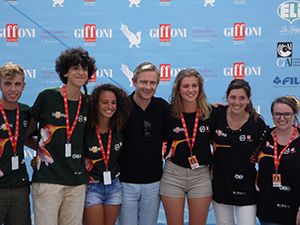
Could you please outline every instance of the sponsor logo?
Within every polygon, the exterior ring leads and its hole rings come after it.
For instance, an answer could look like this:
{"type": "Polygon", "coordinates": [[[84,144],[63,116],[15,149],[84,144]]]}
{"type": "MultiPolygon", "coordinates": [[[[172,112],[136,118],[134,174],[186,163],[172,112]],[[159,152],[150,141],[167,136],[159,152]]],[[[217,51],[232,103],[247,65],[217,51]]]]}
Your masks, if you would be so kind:
{"type": "Polygon", "coordinates": [[[233,66],[233,78],[236,79],[244,79],[245,64],[243,63],[234,63],[233,66]]]}
{"type": "Polygon", "coordinates": [[[0,38],[6,38],[6,42],[7,46],[18,46],[18,44],[19,38],[23,39],[24,38],[35,38],[35,29],[31,28],[20,28],[19,29],[18,24],[6,24],[6,27],[4,28],[0,28],[0,38]]]}
{"type": "Polygon", "coordinates": [[[239,4],[237,5],[246,4],[246,0],[234,0],[234,4],[239,4]]]}
{"type": "Polygon", "coordinates": [[[234,26],[232,27],[226,27],[222,29],[224,29],[224,33],[223,31],[225,37],[233,37],[234,39],[234,44],[243,44],[245,40],[245,37],[257,36],[261,36],[262,30],[262,28],[260,27],[250,27],[245,25],[245,23],[234,23],[234,26]]]}
{"type": "Polygon", "coordinates": [[[160,24],[158,29],[152,28],[149,29],[149,34],[151,38],[159,38],[160,45],[163,46],[170,46],[171,38],[186,38],[187,36],[187,29],[185,28],[171,28],[171,24],[160,24]]]}
{"type": "Polygon", "coordinates": [[[236,78],[242,79],[246,76],[251,76],[255,75],[256,76],[260,76],[261,74],[261,67],[259,66],[245,66],[245,63],[243,62],[238,62],[240,63],[235,63],[234,62],[233,67],[223,67],[223,75],[226,76],[234,76],[234,80],[236,78]]]}
{"type": "Polygon", "coordinates": [[[112,78],[113,76],[113,70],[111,69],[102,69],[100,68],[96,70],[96,77],[99,78],[112,78]]]}
{"type": "Polygon", "coordinates": [[[200,133],[204,133],[206,131],[206,127],[204,126],[200,126],[199,129],[200,133]]]}
{"type": "Polygon", "coordinates": [[[112,37],[112,29],[104,29],[96,28],[96,25],[94,24],[85,24],[83,29],[78,28],[74,28],[74,37],[77,38],[83,38],[85,43],[83,44],[86,46],[95,46],[96,44],[96,39],[101,38],[106,38],[111,39],[112,37]]]}
{"type": "Polygon", "coordinates": [[[292,57],[292,49],[293,45],[292,42],[278,42],[277,45],[277,57],[292,57]]]}
{"type": "Polygon", "coordinates": [[[253,142],[252,137],[251,139],[251,135],[247,135],[247,142],[253,142]]]}
{"type": "Polygon", "coordinates": [[[280,31],[279,35],[300,35],[300,28],[299,28],[295,26],[282,26],[280,31]]]}
{"type": "Polygon", "coordinates": [[[96,28],[95,24],[85,24],[84,27],[84,41],[87,42],[95,42],[96,40],[96,28]]]}
{"type": "Polygon", "coordinates": [[[87,6],[95,6],[95,0],[84,0],[84,5],[87,6]]]}
{"type": "Polygon", "coordinates": [[[170,24],[160,24],[159,27],[159,38],[160,42],[170,42],[171,38],[171,28],[170,24]]]}
{"type": "Polygon", "coordinates": [[[170,81],[171,72],[171,68],[170,64],[160,64],[159,68],[160,72],[160,81],[170,81]]]}
{"type": "Polygon", "coordinates": [[[173,129],[174,134],[175,133],[177,133],[184,132],[184,128],[176,127],[173,129]]]}
{"type": "Polygon", "coordinates": [[[73,154],[72,157],[74,159],[81,159],[82,157],[82,155],[80,154],[73,154]]]}
{"type": "Polygon", "coordinates": [[[233,195],[246,195],[246,192],[234,191],[233,190],[233,195]]]}
{"type": "Polygon", "coordinates": [[[124,64],[121,63],[121,67],[120,69],[123,73],[128,79],[130,83],[130,87],[134,86],[133,85],[132,81],[133,77],[133,72],[129,70],[128,66],[124,64]]]}
{"type": "Polygon", "coordinates": [[[28,123],[28,120],[24,120],[23,122],[23,126],[26,127],[27,127],[28,123]]]}
{"type": "Polygon", "coordinates": [[[280,67],[289,67],[300,66],[300,58],[278,58],[277,61],[277,66],[280,67]]]}
{"type": "Polygon", "coordinates": [[[134,4],[136,7],[140,7],[139,4],[141,1],[142,0],[129,0],[129,3],[130,1],[129,7],[132,7],[134,4]]]}
{"type": "Polygon", "coordinates": [[[219,35],[217,34],[216,33],[214,29],[204,29],[204,27],[192,27],[191,33],[192,31],[191,37],[192,35],[192,41],[195,42],[208,42],[213,38],[218,38],[219,35]]]}
{"type": "Polygon", "coordinates": [[[36,69],[26,69],[24,70],[25,74],[25,78],[28,79],[28,78],[35,79],[36,77],[36,69]]]}
{"type": "Polygon", "coordinates": [[[214,132],[218,135],[216,136],[222,137],[220,136],[224,137],[227,137],[227,134],[222,132],[223,131],[218,129],[214,132]]]}
{"type": "Polygon", "coordinates": [[[291,191],[291,187],[287,186],[282,186],[282,184],[279,188],[279,190],[286,191],[288,192],[291,191]]]}
{"type": "Polygon", "coordinates": [[[277,76],[276,76],[273,81],[273,87],[300,87],[300,77],[286,77],[282,79],[281,79],[277,76]]]}
{"type": "Polygon", "coordinates": [[[297,21],[300,17],[300,2],[298,1],[287,1],[285,2],[284,2],[278,6],[277,11],[278,16],[284,20],[288,20],[291,25],[296,19],[297,21]]]}
{"type": "Polygon", "coordinates": [[[290,205],[281,204],[277,204],[277,208],[283,208],[290,209],[291,208],[290,205]]]}
{"type": "Polygon", "coordinates": [[[164,6],[170,6],[171,4],[171,0],[160,0],[159,3],[159,5],[164,6]]]}
{"type": "Polygon", "coordinates": [[[52,7],[56,7],[58,4],[60,7],[64,7],[63,2],[64,4],[64,0],[53,0],[53,4],[52,7]]]}
{"type": "Polygon", "coordinates": [[[246,140],[246,136],[244,135],[240,135],[239,139],[242,143],[243,142],[246,140]]]}
{"type": "Polygon", "coordinates": [[[245,40],[245,23],[234,23],[234,40],[237,41],[241,40],[245,40]]]}
{"type": "Polygon", "coordinates": [[[134,44],[137,48],[141,47],[139,45],[141,41],[141,31],[139,31],[135,34],[129,30],[127,26],[122,24],[121,22],[121,27],[120,29],[123,33],[128,39],[130,43],[129,47],[130,47],[131,49],[134,44]]]}
{"type": "Polygon", "coordinates": [[[244,177],[244,175],[240,174],[236,174],[235,173],[234,178],[238,180],[242,180],[244,177]]]}
{"type": "Polygon", "coordinates": [[[207,6],[209,3],[210,6],[214,6],[214,4],[212,4],[216,1],[214,0],[203,0],[205,1],[204,6],[207,6]]]}
{"type": "Polygon", "coordinates": [[[119,151],[121,149],[122,143],[122,142],[119,143],[114,145],[114,149],[115,151],[119,151]]]}

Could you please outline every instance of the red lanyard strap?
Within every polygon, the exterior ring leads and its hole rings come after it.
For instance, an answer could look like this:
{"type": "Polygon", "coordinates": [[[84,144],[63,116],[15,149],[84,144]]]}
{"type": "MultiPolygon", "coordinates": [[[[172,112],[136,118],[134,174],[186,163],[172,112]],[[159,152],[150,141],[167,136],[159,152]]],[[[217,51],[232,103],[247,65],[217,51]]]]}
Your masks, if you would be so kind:
{"type": "Polygon", "coordinates": [[[107,151],[105,155],[105,152],[101,138],[99,129],[97,123],[95,127],[97,135],[97,136],[101,150],[106,169],[108,168],[108,163],[110,155],[111,143],[112,135],[112,131],[110,128],[108,142],[107,147],[107,151]]]}
{"type": "Polygon", "coordinates": [[[181,119],[184,130],[185,135],[188,145],[189,146],[191,155],[192,155],[192,151],[195,141],[198,125],[199,117],[199,107],[198,105],[197,110],[195,120],[192,139],[192,144],[190,144],[190,141],[187,129],[186,123],[182,112],[181,113],[181,119]]]}
{"type": "Polygon", "coordinates": [[[80,95],[77,111],[76,116],[72,125],[71,130],[70,130],[69,113],[68,108],[68,104],[66,90],[66,85],[64,85],[63,90],[64,103],[66,118],[66,124],[67,136],[67,140],[69,141],[72,134],[74,130],[78,120],[80,110],[82,99],[81,92],[80,95]]]}
{"type": "Polygon", "coordinates": [[[17,149],[17,144],[19,129],[19,117],[20,113],[18,103],[17,106],[16,125],[15,132],[15,137],[13,137],[8,120],[5,113],[1,100],[0,101],[0,109],[5,122],[6,129],[7,129],[10,141],[13,148],[13,151],[16,155],[17,149]]]}
{"type": "Polygon", "coordinates": [[[288,147],[295,137],[297,132],[297,128],[295,127],[294,131],[288,143],[280,153],[278,157],[277,158],[278,153],[277,140],[276,129],[274,129],[274,160],[275,170],[277,173],[278,169],[278,165],[279,167],[281,157],[285,151],[288,147]]]}

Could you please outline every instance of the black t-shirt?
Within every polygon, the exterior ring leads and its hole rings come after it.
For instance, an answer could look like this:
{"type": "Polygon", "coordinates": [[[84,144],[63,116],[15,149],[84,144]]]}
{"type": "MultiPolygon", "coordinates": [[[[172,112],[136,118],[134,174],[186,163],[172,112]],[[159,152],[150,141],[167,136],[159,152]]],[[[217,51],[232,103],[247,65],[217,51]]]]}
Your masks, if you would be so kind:
{"type": "Polygon", "coordinates": [[[225,204],[236,205],[246,205],[255,204],[256,202],[255,180],[256,174],[255,164],[250,162],[250,157],[260,142],[266,131],[266,126],[263,120],[259,118],[255,121],[254,116],[250,116],[248,120],[240,129],[235,131],[230,129],[227,123],[226,115],[227,107],[220,106],[217,108],[218,114],[214,136],[213,172],[213,177],[212,182],[213,186],[213,198],[216,202],[225,204]]]}
{"type": "Polygon", "coordinates": [[[123,148],[119,155],[118,160],[121,170],[120,180],[123,182],[134,183],[150,183],[160,181],[162,174],[162,147],[164,136],[164,109],[167,104],[167,102],[161,98],[152,97],[151,101],[145,111],[134,102],[133,98],[134,92],[130,96],[134,109],[127,121],[127,125],[123,130],[123,148]],[[148,136],[145,140],[145,131],[150,132],[151,138],[148,136]],[[145,120],[148,122],[146,128],[144,125],[145,120]]]}
{"type": "MultiPolygon", "coordinates": [[[[272,177],[275,172],[274,159],[274,141],[272,135],[268,134],[266,141],[262,146],[259,155],[259,172],[257,182],[259,190],[258,194],[257,215],[259,219],[267,222],[291,225],[296,225],[296,217],[300,203],[300,137],[293,140],[280,159],[280,163],[278,168],[278,172],[281,176],[281,187],[273,187],[272,177]]],[[[282,150],[286,147],[278,144],[278,156],[282,150]]]]}
{"type": "MultiPolygon", "coordinates": [[[[167,143],[167,149],[165,154],[165,158],[177,165],[187,168],[191,168],[188,158],[191,156],[190,149],[186,140],[184,130],[181,119],[172,117],[171,114],[171,110],[172,106],[168,105],[165,110],[166,125],[167,143]],[[173,148],[171,149],[172,144],[173,144],[173,148]]],[[[196,156],[200,167],[208,166],[211,162],[211,150],[209,141],[213,136],[216,113],[215,107],[212,107],[212,111],[209,118],[204,121],[200,120],[199,119],[195,142],[193,147],[192,154],[196,156]]],[[[190,140],[192,138],[195,120],[196,112],[192,113],[183,113],[187,128],[190,140]]]]}

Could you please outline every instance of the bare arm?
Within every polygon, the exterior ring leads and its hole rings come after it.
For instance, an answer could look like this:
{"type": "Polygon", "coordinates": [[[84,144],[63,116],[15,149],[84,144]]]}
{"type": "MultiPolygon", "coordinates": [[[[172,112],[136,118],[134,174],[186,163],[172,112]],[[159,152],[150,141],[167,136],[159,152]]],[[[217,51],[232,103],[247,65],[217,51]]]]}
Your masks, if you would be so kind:
{"type": "Polygon", "coordinates": [[[35,119],[31,118],[28,124],[27,130],[26,133],[26,137],[30,136],[37,128],[37,122],[33,120],[35,119]]]}
{"type": "Polygon", "coordinates": [[[30,136],[26,138],[24,144],[28,147],[36,151],[37,149],[37,138],[33,137],[34,136],[30,136]]]}

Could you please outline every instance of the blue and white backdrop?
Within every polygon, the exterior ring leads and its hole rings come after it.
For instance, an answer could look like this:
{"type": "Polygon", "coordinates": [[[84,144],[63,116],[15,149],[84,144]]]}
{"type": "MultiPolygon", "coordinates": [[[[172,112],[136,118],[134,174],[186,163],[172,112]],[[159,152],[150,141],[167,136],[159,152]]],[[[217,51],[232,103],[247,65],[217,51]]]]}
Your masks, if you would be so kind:
{"type": "MultiPolygon", "coordinates": [[[[225,91],[230,81],[235,77],[243,78],[249,82],[253,91],[252,99],[256,109],[263,115],[267,123],[271,125],[270,104],[275,98],[284,95],[295,95],[299,100],[300,76],[300,2],[295,0],[181,0],[26,0],[0,0],[0,66],[10,61],[20,64],[26,69],[26,87],[20,101],[32,105],[38,93],[44,88],[62,84],[55,70],[55,59],[66,48],[83,46],[96,60],[97,71],[88,86],[89,92],[98,84],[109,82],[122,87],[129,93],[134,90],[131,80],[133,70],[140,63],[146,61],[152,62],[161,70],[161,80],[156,95],[168,99],[175,76],[183,68],[193,68],[198,70],[205,80],[205,90],[210,102],[224,101],[225,91]]],[[[33,150],[25,148],[27,164],[33,156],[33,150]]],[[[163,208],[161,208],[158,224],[166,224],[163,208]]],[[[212,208],[208,218],[208,224],[216,224],[212,208]]],[[[185,215],[185,223],[189,222],[187,209],[185,215]]]]}

